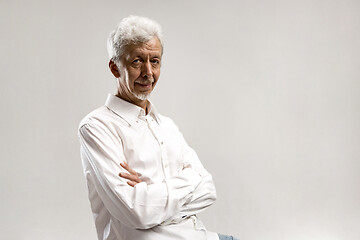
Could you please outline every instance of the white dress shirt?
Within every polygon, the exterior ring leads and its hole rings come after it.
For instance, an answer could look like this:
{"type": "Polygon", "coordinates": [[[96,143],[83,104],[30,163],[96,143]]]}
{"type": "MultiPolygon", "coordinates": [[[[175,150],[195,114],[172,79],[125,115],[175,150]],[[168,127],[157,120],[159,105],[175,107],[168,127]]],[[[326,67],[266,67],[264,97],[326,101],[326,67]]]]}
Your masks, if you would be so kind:
{"type": "Polygon", "coordinates": [[[99,239],[115,240],[218,240],[218,234],[207,231],[201,221],[197,218],[196,214],[204,210],[216,201],[216,191],[210,174],[205,170],[193,149],[188,146],[179,130],[172,120],[157,113],[150,102],[150,112],[146,115],[144,109],[123,100],[113,95],[109,94],[106,104],[87,115],[81,122],[79,128],[79,134],[81,149],[81,155],[85,176],[87,181],[91,206],[99,239]],[[128,172],[120,166],[120,162],[125,162],[140,175],[142,182],[133,187],[129,186],[126,179],[119,176],[119,172],[128,172]]]}

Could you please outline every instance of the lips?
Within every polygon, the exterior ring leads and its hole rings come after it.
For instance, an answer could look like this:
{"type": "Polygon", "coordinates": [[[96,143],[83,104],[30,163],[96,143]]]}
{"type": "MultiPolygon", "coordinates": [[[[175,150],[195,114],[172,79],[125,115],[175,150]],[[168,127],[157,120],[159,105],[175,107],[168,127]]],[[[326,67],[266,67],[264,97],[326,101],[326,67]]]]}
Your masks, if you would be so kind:
{"type": "Polygon", "coordinates": [[[146,82],[138,83],[140,82],[135,82],[135,86],[136,84],[138,88],[140,91],[147,91],[151,89],[152,85],[152,83],[150,82],[146,82]]]}
{"type": "Polygon", "coordinates": [[[154,82],[154,79],[152,78],[148,79],[146,79],[140,80],[140,79],[135,81],[134,83],[139,86],[143,88],[147,88],[151,87],[154,82]]]}
{"type": "Polygon", "coordinates": [[[135,83],[142,86],[148,86],[152,84],[151,82],[142,83],[136,82],[135,83]]]}
{"type": "Polygon", "coordinates": [[[144,81],[138,80],[134,82],[141,85],[149,85],[153,83],[155,81],[152,79],[148,79],[144,81]]]}

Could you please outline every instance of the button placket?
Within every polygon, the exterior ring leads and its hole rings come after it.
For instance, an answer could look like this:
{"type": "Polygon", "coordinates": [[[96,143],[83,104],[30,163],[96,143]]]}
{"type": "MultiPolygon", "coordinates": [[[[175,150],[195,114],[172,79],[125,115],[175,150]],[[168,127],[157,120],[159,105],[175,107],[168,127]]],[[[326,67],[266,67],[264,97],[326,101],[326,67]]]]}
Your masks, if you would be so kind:
{"type": "MultiPolygon", "coordinates": [[[[166,151],[165,144],[164,146],[164,141],[159,138],[154,127],[151,125],[155,124],[151,121],[148,121],[148,118],[145,117],[147,124],[150,130],[154,137],[157,141],[159,145],[161,154],[161,159],[162,167],[165,178],[169,178],[168,163],[166,156],[167,156],[166,151]]],[[[152,118],[151,120],[153,120],[152,118]]]]}

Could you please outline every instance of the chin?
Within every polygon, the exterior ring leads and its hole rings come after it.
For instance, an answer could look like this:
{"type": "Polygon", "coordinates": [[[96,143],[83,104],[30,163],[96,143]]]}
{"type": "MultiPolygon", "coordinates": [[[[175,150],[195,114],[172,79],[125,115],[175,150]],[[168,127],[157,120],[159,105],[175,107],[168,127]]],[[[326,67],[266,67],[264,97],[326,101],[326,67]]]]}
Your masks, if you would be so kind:
{"type": "Polygon", "coordinates": [[[139,93],[141,94],[134,93],[133,95],[138,99],[143,101],[148,100],[149,96],[150,98],[150,93],[146,94],[143,94],[139,93]]]}

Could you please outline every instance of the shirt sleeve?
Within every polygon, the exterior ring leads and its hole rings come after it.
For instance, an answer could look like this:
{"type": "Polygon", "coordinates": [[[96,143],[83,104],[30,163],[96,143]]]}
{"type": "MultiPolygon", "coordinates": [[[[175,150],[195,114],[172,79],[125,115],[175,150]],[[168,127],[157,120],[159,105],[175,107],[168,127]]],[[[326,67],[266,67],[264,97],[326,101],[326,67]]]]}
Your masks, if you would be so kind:
{"type": "Polygon", "coordinates": [[[110,214],[126,226],[139,229],[147,229],[159,225],[180,212],[182,206],[193,197],[192,193],[198,186],[201,182],[202,178],[198,172],[190,168],[185,168],[177,176],[167,179],[160,183],[148,184],[144,182],[139,183],[134,187],[129,186],[126,179],[119,177],[118,174],[124,170],[119,164],[126,161],[122,148],[122,144],[118,137],[107,128],[106,124],[94,124],[88,123],[79,128],[79,134],[81,149],[81,154],[84,164],[88,165],[85,174],[89,174],[95,186],[97,192],[110,214]]]}
{"type": "Polygon", "coordinates": [[[177,128],[179,142],[182,149],[183,160],[184,168],[192,169],[197,172],[200,176],[201,180],[198,186],[194,190],[191,197],[181,206],[180,212],[168,222],[171,223],[182,221],[182,219],[188,216],[195,215],[200,212],[204,210],[215,202],[217,197],[216,195],[216,191],[212,176],[204,167],[201,162],[196,153],[187,143],[182,134],[179,130],[177,126],[172,121],[172,124],[177,128]]]}
{"type": "Polygon", "coordinates": [[[183,152],[185,164],[188,167],[195,170],[201,177],[201,181],[199,185],[195,189],[192,194],[191,199],[186,202],[181,208],[180,215],[181,213],[182,217],[187,216],[194,215],[204,210],[215,202],[217,197],[216,195],[216,191],[212,176],[203,166],[194,150],[188,146],[183,138],[183,152]]]}

